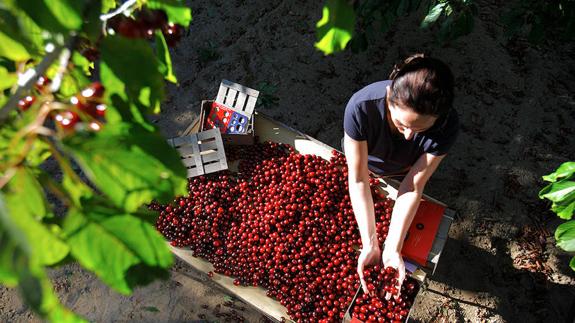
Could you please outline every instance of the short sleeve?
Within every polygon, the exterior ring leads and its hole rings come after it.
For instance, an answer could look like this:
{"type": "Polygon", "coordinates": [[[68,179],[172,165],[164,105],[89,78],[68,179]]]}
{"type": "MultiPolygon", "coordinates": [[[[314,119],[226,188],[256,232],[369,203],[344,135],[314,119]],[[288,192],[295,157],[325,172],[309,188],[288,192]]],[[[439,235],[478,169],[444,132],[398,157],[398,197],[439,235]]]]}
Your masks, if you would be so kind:
{"type": "Polygon", "coordinates": [[[365,114],[361,110],[353,95],[346,107],[344,117],[344,130],[347,135],[353,139],[359,141],[367,140],[367,135],[366,126],[367,122],[365,114]]]}
{"type": "Polygon", "coordinates": [[[441,156],[447,154],[456,141],[459,133],[459,121],[457,113],[452,113],[444,129],[436,133],[431,139],[431,143],[428,148],[424,152],[437,156],[441,156]]]}

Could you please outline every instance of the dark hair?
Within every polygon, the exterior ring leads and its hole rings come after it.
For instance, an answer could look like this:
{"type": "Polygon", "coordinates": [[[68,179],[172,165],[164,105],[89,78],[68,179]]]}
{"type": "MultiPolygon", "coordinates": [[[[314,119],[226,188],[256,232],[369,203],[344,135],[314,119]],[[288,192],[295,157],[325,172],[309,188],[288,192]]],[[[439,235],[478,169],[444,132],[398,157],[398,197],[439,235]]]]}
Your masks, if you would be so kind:
{"type": "Polygon", "coordinates": [[[416,113],[441,117],[447,114],[452,107],[454,82],[452,73],[447,65],[438,59],[427,57],[422,54],[416,54],[407,58],[401,63],[396,65],[390,76],[392,83],[390,89],[390,93],[389,100],[396,104],[405,106],[413,109],[416,113]]]}

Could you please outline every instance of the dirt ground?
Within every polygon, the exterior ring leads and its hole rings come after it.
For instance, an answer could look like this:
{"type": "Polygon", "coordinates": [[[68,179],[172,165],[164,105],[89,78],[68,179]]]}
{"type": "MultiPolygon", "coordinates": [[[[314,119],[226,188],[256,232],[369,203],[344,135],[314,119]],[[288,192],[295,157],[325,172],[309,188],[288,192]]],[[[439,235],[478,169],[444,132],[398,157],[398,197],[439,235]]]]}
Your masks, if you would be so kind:
{"type": "MultiPolygon", "coordinates": [[[[499,18],[504,0],[476,1],[479,8],[474,30],[469,36],[440,47],[430,32],[419,30],[417,18],[401,18],[388,34],[383,34],[362,54],[346,52],[326,57],[314,48],[315,26],[321,15],[321,1],[233,1],[215,0],[207,2],[192,1],[193,19],[189,34],[171,54],[180,86],[169,85],[169,96],[161,115],[152,118],[167,137],[178,136],[198,114],[201,100],[215,98],[220,81],[226,79],[260,90],[263,105],[259,110],[336,148],[343,134],[342,124],[343,112],[348,99],[355,91],[372,82],[385,79],[396,61],[408,54],[422,51],[448,62],[456,77],[456,106],[463,128],[457,143],[426,187],[427,194],[444,202],[460,214],[451,227],[448,240],[434,276],[430,276],[412,314],[412,320],[422,322],[573,322],[575,315],[575,273],[567,267],[569,257],[554,246],[553,231],[560,222],[536,196],[543,184],[541,176],[550,172],[562,162],[575,159],[575,43],[546,42],[535,47],[519,39],[508,39],[499,18]]],[[[266,319],[254,309],[229,296],[204,275],[177,261],[168,281],[161,281],[137,290],[132,296],[121,296],[107,288],[92,275],[72,264],[51,272],[57,290],[65,304],[92,321],[178,322],[183,321],[237,321],[238,315],[250,322],[262,322],[266,319]]],[[[0,287],[0,322],[38,321],[21,303],[15,291],[0,287]]]]}

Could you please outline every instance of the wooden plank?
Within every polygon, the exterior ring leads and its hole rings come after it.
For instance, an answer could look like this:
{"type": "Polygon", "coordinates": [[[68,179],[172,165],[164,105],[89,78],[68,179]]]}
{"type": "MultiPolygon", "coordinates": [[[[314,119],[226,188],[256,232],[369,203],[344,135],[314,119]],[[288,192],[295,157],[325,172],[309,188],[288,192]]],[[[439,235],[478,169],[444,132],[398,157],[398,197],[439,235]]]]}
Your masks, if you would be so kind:
{"type": "Polygon", "coordinates": [[[228,90],[228,87],[222,82],[220,85],[217,96],[215,101],[223,104],[225,98],[228,90]]]}
{"type": "MultiPolygon", "coordinates": [[[[285,308],[278,302],[269,297],[267,297],[264,289],[259,287],[243,286],[236,286],[233,284],[234,278],[215,273],[211,279],[213,281],[224,288],[243,301],[257,308],[257,309],[276,322],[281,322],[283,317],[290,321],[285,308]]],[[[207,274],[209,272],[214,270],[213,265],[206,261],[200,258],[194,257],[191,250],[174,247],[170,245],[169,246],[172,252],[179,258],[193,267],[207,274]]]]}
{"type": "Polygon", "coordinates": [[[201,155],[202,161],[204,165],[211,162],[218,161],[219,161],[220,157],[217,151],[213,151],[206,154],[203,154],[201,155]]]}
{"type": "Polygon", "coordinates": [[[228,89],[224,102],[224,105],[231,107],[233,107],[238,91],[233,89],[228,89]]]}
{"type": "Polygon", "coordinates": [[[188,178],[193,177],[195,177],[201,175],[198,171],[198,168],[196,167],[192,167],[194,168],[188,168],[187,175],[188,178]]]}
{"type": "Polygon", "coordinates": [[[243,111],[250,116],[253,115],[255,107],[257,101],[257,97],[251,96],[249,96],[248,99],[246,106],[245,106],[243,111]]]}
{"type": "Polygon", "coordinates": [[[207,174],[215,172],[222,170],[221,164],[218,162],[214,163],[203,164],[204,172],[207,174]]]}
{"type": "Polygon", "coordinates": [[[177,150],[182,157],[185,158],[189,158],[193,156],[195,152],[193,148],[193,146],[189,145],[187,146],[182,146],[178,148],[177,149],[177,150]]]}
{"type": "Polygon", "coordinates": [[[246,102],[247,96],[248,98],[247,94],[240,92],[238,92],[238,96],[236,102],[233,106],[237,111],[244,111],[244,107],[246,102]]]}
{"type": "Polygon", "coordinates": [[[202,152],[210,150],[214,150],[218,149],[218,144],[215,140],[209,141],[205,141],[205,140],[200,143],[200,148],[202,152]]]}

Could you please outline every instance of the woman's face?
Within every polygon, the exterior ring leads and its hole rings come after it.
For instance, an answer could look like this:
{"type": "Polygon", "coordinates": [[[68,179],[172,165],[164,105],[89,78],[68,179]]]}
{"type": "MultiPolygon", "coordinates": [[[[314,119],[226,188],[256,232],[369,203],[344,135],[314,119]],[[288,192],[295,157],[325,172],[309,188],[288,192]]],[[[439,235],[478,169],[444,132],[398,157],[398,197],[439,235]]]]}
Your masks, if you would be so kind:
{"type": "MultiPolygon", "coordinates": [[[[388,100],[387,99],[390,120],[392,125],[408,140],[412,139],[415,134],[427,130],[432,127],[437,119],[437,117],[428,115],[422,115],[415,112],[410,108],[396,105],[388,100]]],[[[388,92],[389,94],[389,87],[388,92]]]]}

